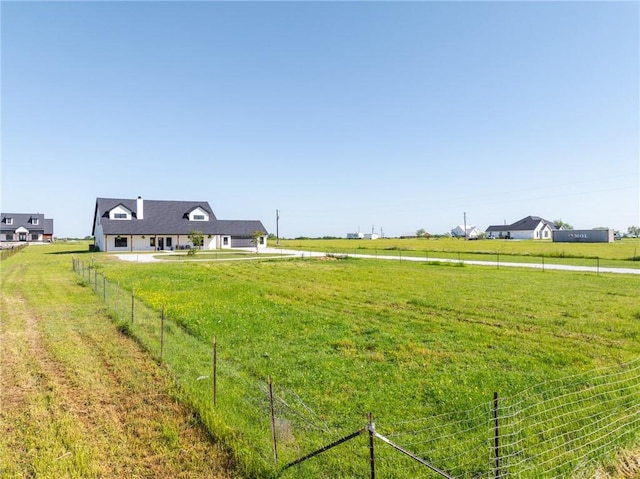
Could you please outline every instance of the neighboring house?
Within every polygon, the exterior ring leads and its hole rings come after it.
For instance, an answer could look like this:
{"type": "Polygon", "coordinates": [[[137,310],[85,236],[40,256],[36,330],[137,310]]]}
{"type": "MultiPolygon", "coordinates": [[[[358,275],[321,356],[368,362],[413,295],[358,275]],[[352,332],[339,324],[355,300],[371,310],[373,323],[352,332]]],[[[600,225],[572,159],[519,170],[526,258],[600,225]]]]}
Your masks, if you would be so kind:
{"type": "Polygon", "coordinates": [[[92,233],[95,239],[95,246],[101,251],[142,251],[187,249],[193,246],[190,236],[192,232],[200,232],[204,235],[202,248],[207,250],[254,246],[252,242],[254,232],[261,232],[262,236],[258,237],[258,248],[265,248],[267,243],[267,232],[260,220],[218,220],[207,201],[185,201],[144,200],[139,197],[135,199],[97,198],[95,208],[92,233]]]}
{"type": "Polygon", "coordinates": [[[470,239],[477,239],[480,234],[480,230],[474,226],[466,226],[466,236],[465,233],[465,226],[459,225],[451,230],[451,236],[458,238],[464,238],[465,236],[470,239]]]}
{"type": "Polygon", "coordinates": [[[49,242],[53,241],[53,219],[44,218],[44,214],[37,213],[33,214],[29,213],[25,214],[21,213],[0,213],[1,217],[0,222],[0,242],[5,243],[28,242],[49,242]]]}
{"type": "Polygon", "coordinates": [[[529,216],[509,225],[499,225],[489,226],[486,231],[487,236],[493,238],[516,239],[552,239],[552,232],[557,229],[552,222],[536,216],[529,216]]]}

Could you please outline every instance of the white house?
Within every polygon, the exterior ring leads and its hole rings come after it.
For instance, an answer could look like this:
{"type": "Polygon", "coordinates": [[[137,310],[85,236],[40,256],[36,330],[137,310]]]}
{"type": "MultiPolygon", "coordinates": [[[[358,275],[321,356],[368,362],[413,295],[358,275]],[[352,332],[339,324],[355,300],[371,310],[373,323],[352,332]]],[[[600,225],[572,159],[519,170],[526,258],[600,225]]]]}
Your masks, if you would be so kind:
{"type": "Polygon", "coordinates": [[[101,251],[143,251],[187,249],[193,246],[190,236],[192,232],[200,232],[203,236],[202,248],[206,250],[253,246],[253,236],[257,231],[263,234],[258,237],[259,249],[267,246],[267,233],[262,223],[256,220],[218,220],[207,201],[180,201],[146,200],[139,197],[135,199],[96,198],[92,234],[95,239],[95,246],[101,251]]]}
{"type": "Polygon", "coordinates": [[[44,218],[44,214],[37,213],[33,214],[29,213],[1,213],[0,226],[0,242],[9,243],[20,242],[49,242],[53,240],[53,219],[44,218]]]}
{"type": "Polygon", "coordinates": [[[537,216],[529,216],[509,225],[499,225],[489,226],[486,231],[488,237],[510,239],[552,239],[552,232],[558,230],[553,223],[537,216]]]}
{"type": "Polygon", "coordinates": [[[465,233],[465,226],[459,225],[451,230],[451,236],[458,238],[464,238],[465,236],[470,239],[476,239],[480,235],[480,231],[477,227],[473,226],[467,226],[466,231],[466,236],[465,233]]]}

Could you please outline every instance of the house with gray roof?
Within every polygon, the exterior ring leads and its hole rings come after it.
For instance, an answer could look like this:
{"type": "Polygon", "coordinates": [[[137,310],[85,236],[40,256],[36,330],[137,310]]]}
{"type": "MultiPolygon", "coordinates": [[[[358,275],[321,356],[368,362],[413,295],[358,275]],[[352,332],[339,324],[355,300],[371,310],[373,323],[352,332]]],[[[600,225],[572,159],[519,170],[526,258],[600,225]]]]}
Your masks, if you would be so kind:
{"type": "Polygon", "coordinates": [[[10,243],[24,243],[33,242],[40,243],[53,241],[53,227],[54,223],[53,219],[45,218],[44,214],[36,213],[0,213],[0,241],[5,244],[10,243]]]}
{"type": "Polygon", "coordinates": [[[467,225],[465,231],[465,226],[459,225],[451,229],[450,233],[452,237],[456,238],[460,238],[477,239],[480,234],[480,230],[475,226],[471,225],[467,225]]]}
{"type": "Polygon", "coordinates": [[[92,233],[95,239],[95,247],[101,251],[143,251],[188,249],[193,246],[190,236],[194,232],[203,233],[203,248],[208,250],[245,247],[252,247],[253,235],[257,232],[263,233],[258,239],[258,248],[267,247],[267,231],[260,220],[218,220],[208,202],[204,201],[182,201],[148,200],[139,197],[135,199],[97,198],[94,213],[92,233]]]}
{"type": "Polygon", "coordinates": [[[552,239],[552,231],[558,230],[553,223],[540,217],[534,216],[529,216],[509,225],[499,225],[489,226],[486,231],[487,237],[509,239],[552,239]]]}

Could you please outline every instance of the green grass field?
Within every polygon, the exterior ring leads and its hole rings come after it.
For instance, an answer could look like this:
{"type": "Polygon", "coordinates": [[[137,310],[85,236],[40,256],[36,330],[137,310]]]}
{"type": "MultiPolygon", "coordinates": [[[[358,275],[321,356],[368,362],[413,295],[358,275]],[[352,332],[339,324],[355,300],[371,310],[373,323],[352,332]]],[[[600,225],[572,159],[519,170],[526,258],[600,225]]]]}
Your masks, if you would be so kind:
{"type": "MultiPolygon", "coordinates": [[[[124,291],[131,291],[157,312],[164,306],[167,317],[197,340],[178,343],[178,327],[168,345],[167,360],[212,431],[234,445],[249,471],[268,471],[271,452],[268,411],[264,393],[267,375],[273,378],[275,391],[285,405],[279,420],[279,465],[287,462],[362,426],[371,411],[379,425],[392,430],[422,418],[452,416],[489,402],[495,390],[506,398],[539,384],[576,374],[633,360],[640,356],[640,278],[634,275],[619,275],[549,272],[350,259],[277,260],[217,263],[125,264],[100,254],[93,256],[96,268],[124,291]],[[211,382],[196,379],[210,375],[211,343],[215,335],[219,348],[221,398],[213,411],[208,397],[211,382]]],[[[333,470],[333,477],[363,477],[362,464],[348,460],[351,454],[366,456],[366,447],[347,446],[290,473],[290,477],[324,477],[321,471],[333,470]]],[[[416,472],[390,463],[384,477],[412,477],[416,472]]],[[[622,244],[623,251],[610,249],[608,258],[628,262],[634,245],[622,244]]],[[[486,458],[478,458],[472,470],[459,470],[462,478],[486,469],[486,458]]],[[[455,442],[466,440],[464,430],[452,424],[450,432],[458,436],[455,442]]],[[[529,399],[550,394],[543,388],[529,399]]],[[[156,348],[152,339],[147,339],[150,349],[156,348]]],[[[590,250],[605,258],[602,250],[590,250]]]]}
{"type": "MultiPolygon", "coordinates": [[[[640,239],[626,239],[612,243],[554,243],[549,241],[481,240],[467,241],[452,238],[424,239],[413,238],[407,239],[390,238],[374,240],[280,240],[277,247],[296,249],[304,251],[320,251],[338,254],[370,254],[382,256],[410,256],[432,258],[520,262],[527,263],[545,261],[561,264],[612,267],[640,269],[640,239]]],[[[271,241],[270,246],[274,246],[275,242],[271,241]]]]}
{"type": "Polygon", "coordinates": [[[104,302],[80,281],[70,268],[72,256],[87,256],[88,244],[57,242],[51,245],[29,246],[0,262],[0,425],[0,475],[3,479],[36,478],[48,479],[77,478],[191,477],[224,479],[239,477],[227,451],[212,439],[189,410],[177,400],[179,395],[172,375],[135,342],[119,333],[106,313],[104,302]]]}

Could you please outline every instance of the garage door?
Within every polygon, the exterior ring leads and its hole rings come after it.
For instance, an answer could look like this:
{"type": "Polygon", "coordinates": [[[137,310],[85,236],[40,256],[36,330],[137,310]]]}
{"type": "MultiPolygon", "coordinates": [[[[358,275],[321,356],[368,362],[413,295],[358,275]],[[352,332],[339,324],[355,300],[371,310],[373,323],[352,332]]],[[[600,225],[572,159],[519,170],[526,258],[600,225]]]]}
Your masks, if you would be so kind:
{"type": "Polygon", "coordinates": [[[231,240],[231,247],[234,248],[242,248],[253,247],[252,241],[252,237],[232,237],[231,240]]]}

